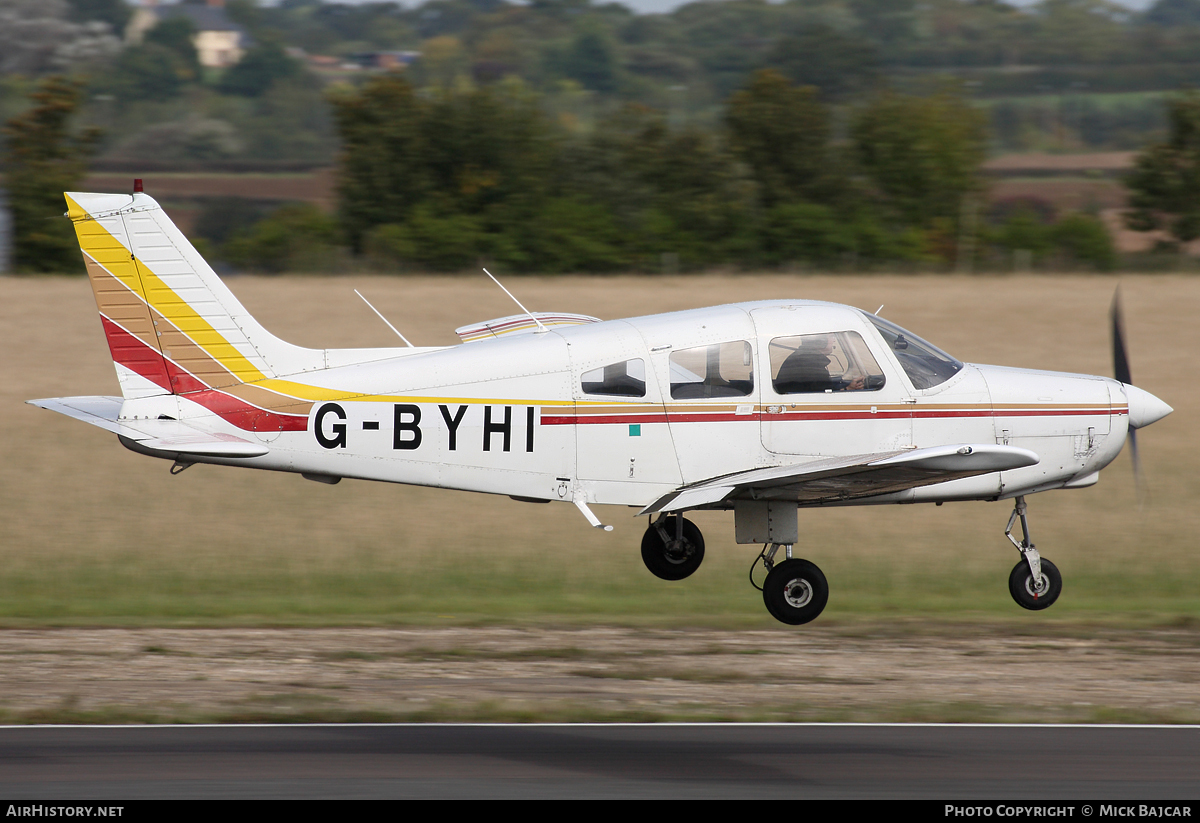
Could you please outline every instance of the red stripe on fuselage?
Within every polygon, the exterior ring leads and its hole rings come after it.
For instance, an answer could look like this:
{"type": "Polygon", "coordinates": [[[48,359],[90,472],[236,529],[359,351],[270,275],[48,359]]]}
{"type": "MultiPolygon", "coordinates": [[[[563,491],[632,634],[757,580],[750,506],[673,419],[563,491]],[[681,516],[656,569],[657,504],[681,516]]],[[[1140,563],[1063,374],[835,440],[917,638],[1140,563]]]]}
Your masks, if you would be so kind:
{"type": "Polygon", "coordinates": [[[581,425],[647,423],[673,423],[758,421],[775,422],[834,421],[919,418],[924,419],[1081,416],[1103,416],[1128,414],[1125,408],[1093,409],[1017,410],[989,410],[885,411],[792,411],[777,413],[758,412],[740,415],[728,412],[674,412],[667,414],[586,414],[574,415],[554,414],[541,416],[541,425],[581,425]]]}
{"type": "Polygon", "coordinates": [[[222,391],[211,389],[204,389],[179,395],[189,400],[198,403],[240,429],[251,431],[306,431],[308,416],[281,414],[261,409],[222,391]]]}

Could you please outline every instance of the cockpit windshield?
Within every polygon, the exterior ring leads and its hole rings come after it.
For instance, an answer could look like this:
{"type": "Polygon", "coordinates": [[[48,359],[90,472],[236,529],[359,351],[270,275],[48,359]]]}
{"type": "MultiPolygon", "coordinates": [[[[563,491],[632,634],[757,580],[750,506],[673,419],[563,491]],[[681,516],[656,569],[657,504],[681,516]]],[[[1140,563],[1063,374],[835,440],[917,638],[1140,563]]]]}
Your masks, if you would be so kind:
{"type": "Polygon", "coordinates": [[[939,349],[895,324],[874,315],[866,315],[879,331],[916,389],[928,389],[943,383],[963,368],[962,363],[939,349]]]}

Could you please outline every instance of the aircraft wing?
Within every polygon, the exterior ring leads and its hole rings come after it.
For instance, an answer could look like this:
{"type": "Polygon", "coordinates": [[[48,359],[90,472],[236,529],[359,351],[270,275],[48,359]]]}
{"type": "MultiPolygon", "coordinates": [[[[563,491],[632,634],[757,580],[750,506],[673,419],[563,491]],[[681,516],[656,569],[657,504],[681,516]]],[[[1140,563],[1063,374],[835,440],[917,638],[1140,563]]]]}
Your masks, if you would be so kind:
{"type": "Polygon", "coordinates": [[[26,401],[32,405],[61,413],[107,430],[148,448],[184,455],[231,457],[253,457],[267,454],[269,449],[263,445],[230,434],[206,431],[178,420],[168,419],[122,420],[119,417],[123,401],[120,397],[96,396],[53,398],[26,401]]]}
{"type": "Polygon", "coordinates": [[[805,463],[750,470],[703,481],[676,489],[645,507],[639,514],[684,510],[739,499],[796,501],[802,505],[846,500],[885,494],[962,478],[1034,465],[1040,461],[1038,455],[1026,449],[994,444],[961,444],[944,446],[819,459],[805,463]]]}

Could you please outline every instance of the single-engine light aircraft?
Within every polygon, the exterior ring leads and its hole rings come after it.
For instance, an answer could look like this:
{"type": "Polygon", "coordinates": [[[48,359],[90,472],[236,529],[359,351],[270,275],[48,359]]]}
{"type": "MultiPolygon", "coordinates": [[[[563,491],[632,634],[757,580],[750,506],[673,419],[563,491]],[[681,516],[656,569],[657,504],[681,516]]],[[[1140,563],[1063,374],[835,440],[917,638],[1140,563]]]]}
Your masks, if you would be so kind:
{"type": "Polygon", "coordinates": [[[1030,536],[1025,496],[1038,492],[1091,486],[1136,432],[1173,411],[1165,402],[1131,384],[1117,302],[1113,314],[1116,379],[963,363],[877,314],[837,304],[793,299],[744,303],[607,322],[576,314],[530,312],[464,326],[456,346],[313,350],[287,344],[257,324],[157,204],[136,185],[134,194],[65,194],[121,388],[121,396],[69,397],[28,401],[108,430],[134,452],[173,461],[172,474],[199,462],[290,472],[330,485],[345,477],[508,495],[519,501],[572,503],[593,526],[606,529],[590,508],[596,504],[629,506],[650,517],[640,548],[647,569],[663,580],[682,580],[697,570],[706,552],[702,533],[682,515],[689,510],[733,510],[738,544],[762,544],[763,598],[770,614],[786,624],[807,624],[826,607],[829,585],[818,566],[794,556],[800,507],[1014,499],[1005,534],[1022,555],[1009,577],[1010,594],[1024,609],[1041,610],[1054,603],[1063,586],[1059,570],[1039,554],[1030,536]]]}

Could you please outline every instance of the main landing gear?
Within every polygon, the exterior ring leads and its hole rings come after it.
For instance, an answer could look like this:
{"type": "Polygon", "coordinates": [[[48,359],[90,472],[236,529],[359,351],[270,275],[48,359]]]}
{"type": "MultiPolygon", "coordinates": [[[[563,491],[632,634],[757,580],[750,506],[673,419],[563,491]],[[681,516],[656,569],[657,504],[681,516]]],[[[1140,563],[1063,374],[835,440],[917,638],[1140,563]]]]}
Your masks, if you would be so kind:
{"type": "MultiPolygon", "coordinates": [[[[755,568],[761,560],[768,572],[762,587],[764,602],[769,613],[778,620],[789,625],[800,625],[814,620],[826,607],[829,591],[825,576],[815,564],[792,556],[792,544],[768,544],[755,561],[755,568]],[[776,564],[773,559],[780,548],[785,548],[786,559],[776,564]]],[[[673,581],[685,579],[698,569],[704,557],[704,540],[699,528],[678,514],[662,514],[647,528],[641,543],[642,558],[649,571],[661,579],[673,581]]]]}
{"type": "Polygon", "coordinates": [[[669,516],[663,513],[648,527],[642,539],[641,548],[642,559],[649,571],[661,579],[675,581],[688,577],[698,569],[704,557],[704,542],[700,529],[681,515],[669,516]]]}
{"type": "Polygon", "coordinates": [[[827,603],[829,592],[827,581],[819,567],[809,561],[792,557],[792,544],[784,544],[786,560],[777,564],[772,561],[781,544],[768,544],[755,562],[761,559],[768,572],[762,590],[764,603],[769,613],[779,621],[791,625],[800,625],[810,622],[820,615],[827,603]]]}
{"type": "Polygon", "coordinates": [[[1022,558],[1013,569],[1009,578],[1009,591],[1015,602],[1027,610],[1040,610],[1048,608],[1058,599],[1062,589],[1062,578],[1056,566],[1048,560],[1041,558],[1031,540],[1027,518],[1027,507],[1023,496],[1018,496],[1004,534],[1022,554],[1022,558]],[[1021,525],[1023,539],[1019,542],[1012,534],[1014,524],[1019,517],[1021,525]]]}

